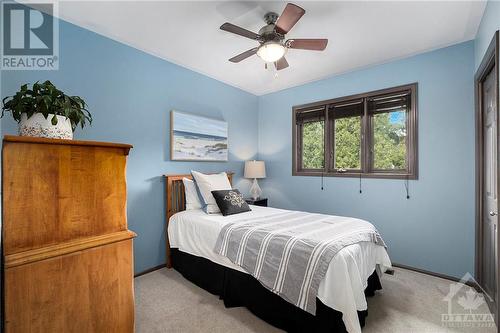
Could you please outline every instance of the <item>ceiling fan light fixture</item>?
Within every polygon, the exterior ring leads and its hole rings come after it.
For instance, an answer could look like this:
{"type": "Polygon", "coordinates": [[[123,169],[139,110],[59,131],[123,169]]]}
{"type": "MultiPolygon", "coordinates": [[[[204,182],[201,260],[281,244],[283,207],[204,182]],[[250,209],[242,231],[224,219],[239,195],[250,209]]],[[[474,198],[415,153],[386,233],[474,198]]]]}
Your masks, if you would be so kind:
{"type": "Polygon", "coordinates": [[[257,55],[266,62],[272,63],[277,61],[282,58],[285,54],[287,49],[281,44],[277,42],[269,42],[262,44],[257,51],[257,55]]]}
{"type": "Polygon", "coordinates": [[[309,38],[289,39],[285,41],[285,37],[305,13],[304,9],[288,2],[281,15],[271,12],[267,13],[264,17],[267,25],[261,28],[258,34],[243,28],[227,22],[221,25],[220,29],[252,40],[258,42],[260,45],[234,56],[228,60],[233,63],[238,63],[254,55],[260,57],[266,64],[266,69],[271,65],[278,71],[288,68],[289,64],[286,59],[285,55],[289,49],[296,49],[322,51],[326,48],[329,39],[313,39],[309,38]]]}

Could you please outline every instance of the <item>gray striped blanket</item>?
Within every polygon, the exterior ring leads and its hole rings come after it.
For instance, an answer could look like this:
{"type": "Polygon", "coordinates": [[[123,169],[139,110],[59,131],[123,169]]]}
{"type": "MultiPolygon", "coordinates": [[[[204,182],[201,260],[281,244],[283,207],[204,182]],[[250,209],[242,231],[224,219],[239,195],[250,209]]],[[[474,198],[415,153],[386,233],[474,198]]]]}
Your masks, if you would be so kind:
{"type": "Polygon", "coordinates": [[[215,246],[215,252],[226,257],[252,275],[264,286],[289,302],[313,314],[316,310],[316,297],[320,283],[324,277],[332,259],[342,248],[360,242],[371,242],[384,246],[384,242],[374,226],[368,222],[353,218],[293,211],[281,211],[269,215],[249,218],[226,224],[221,231],[215,246]]]}

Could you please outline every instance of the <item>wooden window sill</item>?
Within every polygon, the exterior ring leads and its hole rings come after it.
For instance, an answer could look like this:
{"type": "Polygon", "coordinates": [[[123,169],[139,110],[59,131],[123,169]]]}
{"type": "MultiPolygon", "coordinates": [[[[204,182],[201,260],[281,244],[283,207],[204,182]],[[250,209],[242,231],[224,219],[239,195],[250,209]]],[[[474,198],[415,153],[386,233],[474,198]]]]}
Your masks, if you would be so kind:
{"type": "Polygon", "coordinates": [[[329,177],[336,177],[359,178],[361,175],[361,178],[368,178],[391,179],[402,179],[417,180],[419,175],[404,173],[390,173],[380,172],[366,173],[346,172],[342,173],[334,172],[329,172],[307,171],[296,171],[292,173],[292,176],[311,176],[322,177],[320,176],[329,177]]]}

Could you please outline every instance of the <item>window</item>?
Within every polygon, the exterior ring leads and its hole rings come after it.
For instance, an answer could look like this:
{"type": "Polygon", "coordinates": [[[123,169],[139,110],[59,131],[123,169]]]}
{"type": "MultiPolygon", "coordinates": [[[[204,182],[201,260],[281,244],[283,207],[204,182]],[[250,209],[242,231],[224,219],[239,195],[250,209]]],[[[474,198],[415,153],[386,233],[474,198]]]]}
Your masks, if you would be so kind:
{"type": "Polygon", "coordinates": [[[404,86],[373,92],[297,106],[293,108],[293,171],[293,175],[360,177],[401,178],[417,179],[417,83],[404,86]]]}
{"type": "Polygon", "coordinates": [[[324,108],[306,110],[305,108],[296,114],[296,119],[299,125],[297,129],[300,133],[299,138],[298,149],[300,152],[300,157],[299,164],[301,169],[320,171],[325,169],[325,127],[324,108]]]}
{"type": "Polygon", "coordinates": [[[333,158],[331,163],[335,170],[360,172],[362,170],[361,165],[362,124],[363,106],[363,101],[350,101],[346,103],[334,104],[329,107],[329,118],[332,119],[331,128],[331,138],[333,145],[331,150],[333,158]]]}

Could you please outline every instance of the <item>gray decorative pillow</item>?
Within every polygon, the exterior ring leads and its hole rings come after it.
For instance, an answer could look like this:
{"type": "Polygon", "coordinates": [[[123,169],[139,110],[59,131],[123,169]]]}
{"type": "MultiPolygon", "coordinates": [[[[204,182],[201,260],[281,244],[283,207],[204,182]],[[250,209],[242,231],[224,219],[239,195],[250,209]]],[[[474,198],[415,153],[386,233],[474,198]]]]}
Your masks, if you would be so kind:
{"type": "Polygon", "coordinates": [[[232,189],[230,190],[216,190],[211,192],[221,212],[224,216],[236,214],[246,212],[251,210],[248,205],[243,198],[238,189],[232,189]]]}

